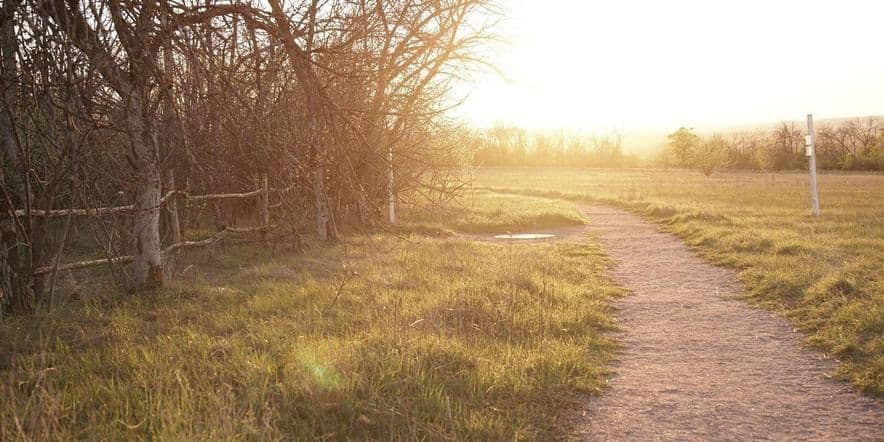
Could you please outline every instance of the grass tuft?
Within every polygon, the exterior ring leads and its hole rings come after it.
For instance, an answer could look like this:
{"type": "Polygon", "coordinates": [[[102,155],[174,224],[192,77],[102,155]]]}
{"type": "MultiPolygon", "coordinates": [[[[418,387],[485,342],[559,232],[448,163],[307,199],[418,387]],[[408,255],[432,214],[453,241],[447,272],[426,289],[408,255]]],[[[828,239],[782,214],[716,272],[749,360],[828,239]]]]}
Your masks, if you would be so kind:
{"type": "Polygon", "coordinates": [[[810,216],[808,175],[798,173],[724,173],[709,177],[686,171],[633,170],[621,171],[566,169],[486,169],[478,175],[478,183],[484,190],[580,202],[606,203],[627,209],[661,224],[665,230],[681,237],[703,256],[716,263],[738,270],[749,291],[750,299],[760,305],[783,313],[808,335],[807,342],[818,349],[837,355],[845,361],[837,373],[841,378],[849,380],[862,391],[884,395],[884,335],[882,331],[884,294],[884,214],[881,204],[884,199],[884,174],[821,174],[818,181],[823,215],[818,219],[810,216]]]}
{"type": "MultiPolygon", "coordinates": [[[[543,244],[529,247],[503,246],[429,234],[419,229],[399,233],[360,235],[299,255],[271,256],[270,251],[236,246],[184,256],[194,267],[181,279],[154,293],[131,295],[107,292],[70,302],[65,308],[37,317],[13,318],[0,323],[0,440],[51,439],[174,439],[197,440],[228,439],[406,439],[485,440],[558,438],[582,395],[602,388],[615,345],[605,332],[614,328],[610,300],[620,293],[601,274],[609,263],[592,244],[543,244]]],[[[475,227],[459,219],[448,224],[466,229],[488,229],[496,206],[518,213],[518,199],[489,197],[490,201],[476,201],[475,227]]],[[[528,199],[528,217],[513,216],[503,228],[515,229],[538,220],[563,219],[578,222],[571,206],[565,218],[549,218],[546,214],[565,208],[528,199]]]]}

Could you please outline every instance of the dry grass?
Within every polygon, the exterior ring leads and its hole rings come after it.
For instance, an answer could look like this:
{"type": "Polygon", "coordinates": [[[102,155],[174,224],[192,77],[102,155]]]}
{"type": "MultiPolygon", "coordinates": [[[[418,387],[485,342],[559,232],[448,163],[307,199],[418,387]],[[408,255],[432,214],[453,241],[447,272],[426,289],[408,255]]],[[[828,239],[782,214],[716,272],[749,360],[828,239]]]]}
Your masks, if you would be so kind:
{"type": "MultiPolygon", "coordinates": [[[[300,255],[272,256],[269,251],[246,247],[226,247],[187,257],[194,266],[178,282],[158,292],[124,296],[95,285],[52,313],[0,322],[0,440],[241,439],[456,439],[545,439],[561,436],[561,413],[569,411],[583,393],[601,389],[614,345],[603,333],[613,326],[609,300],[618,293],[601,274],[607,263],[597,247],[584,244],[551,244],[534,247],[502,246],[449,237],[431,237],[403,231],[404,237],[382,234],[362,235],[300,255]]],[[[574,212],[558,213],[555,206],[531,210],[540,219],[569,218],[574,212]]],[[[502,199],[515,214],[519,199],[492,197],[478,207],[495,207],[502,199]]],[[[451,217],[445,229],[464,226],[464,219],[451,217]]]]}
{"type": "Polygon", "coordinates": [[[819,186],[822,214],[819,219],[810,216],[808,175],[797,173],[730,173],[705,177],[697,173],[681,171],[613,171],[562,169],[486,169],[479,176],[477,185],[503,192],[550,197],[572,201],[602,202],[624,207],[660,223],[664,229],[681,237],[701,254],[714,262],[739,270],[753,301],[782,313],[808,335],[807,343],[832,354],[843,361],[838,374],[866,392],[884,395],[884,202],[884,174],[822,174],[819,186]]]}
{"type": "Polygon", "coordinates": [[[431,210],[404,210],[404,229],[432,231],[451,231],[471,233],[496,233],[580,225],[584,224],[584,219],[573,203],[546,198],[495,193],[480,189],[468,192],[461,198],[431,210]]]}

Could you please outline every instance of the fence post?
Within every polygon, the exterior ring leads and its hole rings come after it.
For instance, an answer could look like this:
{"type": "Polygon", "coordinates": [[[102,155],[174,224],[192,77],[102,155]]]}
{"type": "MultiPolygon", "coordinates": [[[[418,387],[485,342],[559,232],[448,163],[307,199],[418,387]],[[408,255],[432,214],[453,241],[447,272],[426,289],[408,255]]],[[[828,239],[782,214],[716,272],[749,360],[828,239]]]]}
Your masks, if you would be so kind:
{"type": "MultiPolygon", "coordinates": [[[[134,248],[135,243],[132,223],[133,213],[127,213],[120,212],[112,215],[114,226],[119,237],[119,250],[130,250],[134,248]]],[[[130,196],[121,190],[116,193],[115,205],[119,206],[123,206],[131,203],[130,196]]],[[[113,248],[113,238],[111,235],[108,246],[111,251],[113,248]]],[[[76,224],[74,227],[76,233],[76,224]]]]}
{"type": "Polygon", "coordinates": [[[218,199],[208,202],[212,206],[213,216],[216,232],[219,232],[225,229],[226,225],[221,208],[222,199],[218,199]]]}
{"type": "MultiPolygon", "coordinates": [[[[173,193],[165,203],[167,206],[167,211],[169,215],[169,225],[172,244],[178,244],[182,239],[178,206],[178,197],[177,193],[173,193]]],[[[171,169],[167,169],[166,174],[166,179],[167,191],[172,192],[177,191],[174,175],[174,171],[171,169]]]]}
{"type": "Polygon", "coordinates": [[[261,234],[263,241],[267,242],[270,226],[270,194],[268,173],[264,172],[261,176],[262,193],[260,199],[260,210],[262,225],[264,229],[261,234]]]}

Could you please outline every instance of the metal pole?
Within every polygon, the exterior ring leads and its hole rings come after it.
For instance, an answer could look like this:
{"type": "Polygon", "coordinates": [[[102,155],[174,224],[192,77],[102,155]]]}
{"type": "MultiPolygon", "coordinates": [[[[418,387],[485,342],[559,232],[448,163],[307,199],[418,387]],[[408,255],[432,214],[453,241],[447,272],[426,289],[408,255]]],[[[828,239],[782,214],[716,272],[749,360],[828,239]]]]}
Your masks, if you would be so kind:
{"type": "Polygon", "coordinates": [[[813,114],[807,114],[807,120],[809,143],[807,143],[807,156],[809,156],[809,166],[811,181],[811,195],[813,215],[818,217],[820,214],[819,201],[817,189],[817,175],[816,166],[815,143],[815,135],[813,123],[813,114]]]}
{"type": "Polygon", "coordinates": [[[389,149],[387,158],[388,162],[388,217],[391,224],[395,224],[395,198],[394,185],[393,162],[393,156],[392,145],[389,149]]]}

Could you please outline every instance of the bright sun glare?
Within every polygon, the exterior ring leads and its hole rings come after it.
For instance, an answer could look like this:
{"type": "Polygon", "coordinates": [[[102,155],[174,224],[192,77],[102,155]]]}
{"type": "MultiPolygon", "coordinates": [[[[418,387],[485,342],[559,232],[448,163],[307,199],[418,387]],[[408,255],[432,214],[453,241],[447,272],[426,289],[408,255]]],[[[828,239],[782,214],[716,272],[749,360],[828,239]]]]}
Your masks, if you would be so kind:
{"type": "Polygon", "coordinates": [[[469,96],[459,113],[480,127],[502,120],[526,127],[624,128],[637,127],[664,129],[679,125],[726,125],[800,119],[810,110],[822,118],[879,114],[884,113],[884,48],[880,34],[884,5],[881,0],[859,1],[707,1],[698,0],[654,1],[628,0],[608,1],[528,0],[503,0],[501,4],[507,15],[502,31],[510,43],[490,57],[509,78],[488,74],[467,89],[469,96]]]}

